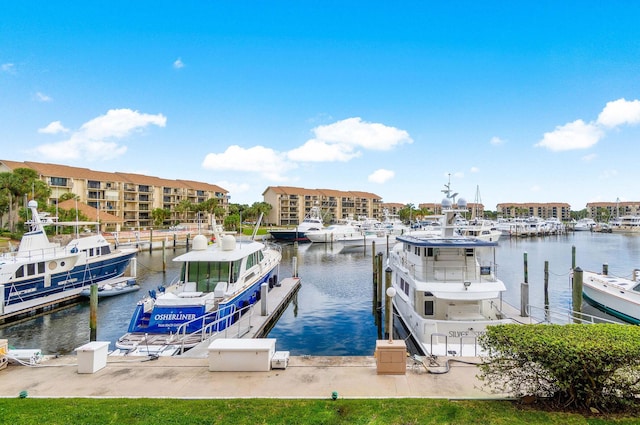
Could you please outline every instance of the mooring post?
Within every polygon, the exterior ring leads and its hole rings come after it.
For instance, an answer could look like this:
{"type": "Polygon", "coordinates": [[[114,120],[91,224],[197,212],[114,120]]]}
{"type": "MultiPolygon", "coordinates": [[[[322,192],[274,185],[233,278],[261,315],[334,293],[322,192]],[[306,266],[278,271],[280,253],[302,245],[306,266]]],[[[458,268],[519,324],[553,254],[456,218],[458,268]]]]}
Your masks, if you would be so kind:
{"type": "Polygon", "coordinates": [[[581,322],[582,299],[583,281],[583,271],[580,267],[575,267],[573,275],[572,302],[575,322],[577,323],[581,322]]]}
{"type": "Polygon", "coordinates": [[[98,296],[98,285],[94,283],[90,287],[90,341],[96,341],[97,337],[97,318],[98,296]]]}
{"type": "MultiPolygon", "coordinates": [[[[392,313],[393,315],[392,297],[387,295],[386,300],[385,307],[385,316],[388,320],[389,326],[392,326],[392,313]]],[[[391,274],[392,270],[389,266],[385,270],[385,294],[391,287],[391,274]]],[[[385,338],[389,338],[391,334],[391,329],[387,329],[385,333],[385,338]]]]}
{"type": "Polygon", "coordinates": [[[268,297],[269,287],[268,283],[264,282],[266,283],[262,283],[260,288],[261,292],[261,315],[263,316],[267,316],[268,314],[267,301],[268,297]]]}
{"type": "Polygon", "coordinates": [[[575,245],[573,246],[572,247],[572,264],[571,268],[573,271],[576,267],[576,249],[575,245]]]}
{"type": "Polygon", "coordinates": [[[524,256],[524,281],[521,285],[521,317],[528,317],[527,309],[529,304],[529,294],[528,271],[528,265],[527,254],[525,251],[524,256]]]}
{"type": "Polygon", "coordinates": [[[190,233],[187,233],[186,236],[186,250],[189,251],[189,245],[190,233]]]}
{"type": "Polygon", "coordinates": [[[153,228],[150,228],[149,239],[149,251],[150,255],[152,253],[153,245],[153,228]]]}
{"type": "Polygon", "coordinates": [[[177,235],[175,232],[173,235],[173,248],[176,248],[177,242],[177,235]]]}
{"type": "MultiPolygon", "coordinates": [[[[293,277],[298,277],[298,273],[297,258],[295,255],[293,258],[292,256],[292,263],[293,277]]],[[[276,283],[278,282],[274,282],[274,284],[276,283]]]]}
{"type": "Polygon", "coordinates": [[[162,267],[163,273],[166,273],[166,239],[163,239],[162,244],[162,261],[163,265],[162,267]]]}
{"type": "MultiPolygon", "coordinates": [[[[602,274],[604,275],[608,275],[608,264],[606,263],[604,263],[602,267],[602,274]]],[[[635,277],[632,277],[632,279],[635,279],[635,277]]]]}
{"type": "Polygon", "coordinates": [[[549,295],[548,291],[549,277],[549,262],[545,260],[544,267],[544,304],[546,320],[549,321],[549,295]]]}

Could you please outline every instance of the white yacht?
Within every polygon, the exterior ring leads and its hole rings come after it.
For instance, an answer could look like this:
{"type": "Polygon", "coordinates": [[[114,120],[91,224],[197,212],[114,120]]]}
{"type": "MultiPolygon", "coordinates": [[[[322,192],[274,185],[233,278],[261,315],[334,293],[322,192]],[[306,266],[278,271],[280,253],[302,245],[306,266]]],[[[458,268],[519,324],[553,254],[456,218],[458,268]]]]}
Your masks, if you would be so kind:
{"type": "Polygon", "coordinates": [[[397,236],[395,245],[389,254],[388,264],[391,269],[392,284],[396,291],[393,302],[398,314],[424,354],[443,356],[476,356],[481,353],[477,338],[484,333],[489,325],[518,322],[519,311],[502,300],[502,296],[506,289],[505,284],[495,276],[495,249],[497,242],[457,235],[455,231],[455,217],[466,210],[466,202],[460,198],[455,209],[448,196],[442,203],[445,216],[443,230],[439,237],[412,234],[397,236]]]}

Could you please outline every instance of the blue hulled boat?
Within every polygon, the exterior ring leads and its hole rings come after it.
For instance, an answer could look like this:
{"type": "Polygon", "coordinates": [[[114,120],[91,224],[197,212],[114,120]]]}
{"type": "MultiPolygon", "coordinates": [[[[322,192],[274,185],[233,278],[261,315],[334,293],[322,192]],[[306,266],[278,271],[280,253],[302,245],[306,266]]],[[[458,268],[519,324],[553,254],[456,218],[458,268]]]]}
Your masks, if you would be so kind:
{"type": "Polygon", "coordinates": [[[94,283],[98,284],[118,278],[123,275],[131,260],[137,253],[137,249],[113,249],[100,233],[80,237],[79,235],[64,245],[50,241],[45,232],[45,226],[53,225],[60,226],[85,226],[98,223],[78,222],[60,222],[37,211],[37,202],[31,200],[28,204],[32,218],[27,224],[31,227],[28,232],[23,235],[17,251],[3,254],[0,258],[0,318],[34,310],[44,305],[50,305],[62,300],[71,299],[79,295],[82,289],[94,283]]]}
{"type": "Polygon", "coordinates": [[[212,245],[204,235],[194,237],[192,250],[173,259],[182,264],[179,281],[166,288],[159,288],[137,303],[127,333],[116,342],[116,347],[122,350],[133,350],[142,345],[164,346],[171,345],[186,349],[192,347],[213,333],[223,330],[235,322],[252,305],[260,299],[261,284],[267,283],[272,287],[277,281],[277,274],[282,256],[280,246],[249,240],[238,240],[232,235],[220,235],[216,233],[215,241],[212,245]]]}

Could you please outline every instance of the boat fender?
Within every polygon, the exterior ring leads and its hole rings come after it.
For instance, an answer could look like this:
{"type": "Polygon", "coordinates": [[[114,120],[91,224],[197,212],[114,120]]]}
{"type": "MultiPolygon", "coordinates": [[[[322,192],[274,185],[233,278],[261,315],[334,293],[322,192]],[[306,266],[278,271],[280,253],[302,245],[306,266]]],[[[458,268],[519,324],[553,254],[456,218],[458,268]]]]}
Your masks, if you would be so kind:
{"type": "Polygon", "coordinates": [[[156,291],[152,289],[153,290],[149,290],[149,296],[154,299],[156,299],[156,291]]]}

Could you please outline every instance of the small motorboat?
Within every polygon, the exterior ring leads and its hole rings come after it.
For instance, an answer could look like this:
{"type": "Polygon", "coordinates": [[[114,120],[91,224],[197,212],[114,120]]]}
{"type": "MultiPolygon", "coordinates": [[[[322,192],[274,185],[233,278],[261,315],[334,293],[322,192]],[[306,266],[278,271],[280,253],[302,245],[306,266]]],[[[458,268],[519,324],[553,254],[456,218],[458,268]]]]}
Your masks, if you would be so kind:
{"type": "MultiPolygon", "coordinates": [[[[129,278],[128,279],[109,282],[104,282],[98,286],[98,298],[110,297],[136,291],[140,289],[140,286],[136,283],[135,279],[129,278]]],[[[81,295],[85,297],[90,297],[91,287],[86,287],[81,291],[81,295]]]]}

